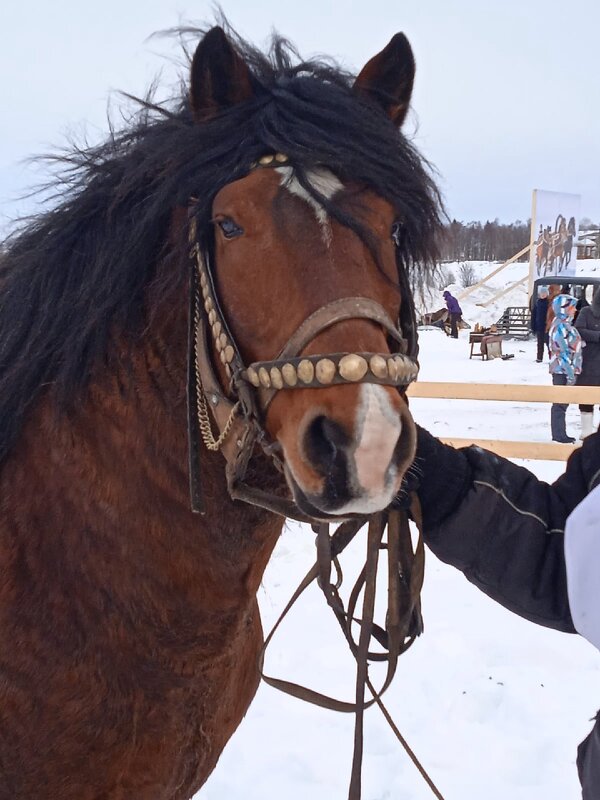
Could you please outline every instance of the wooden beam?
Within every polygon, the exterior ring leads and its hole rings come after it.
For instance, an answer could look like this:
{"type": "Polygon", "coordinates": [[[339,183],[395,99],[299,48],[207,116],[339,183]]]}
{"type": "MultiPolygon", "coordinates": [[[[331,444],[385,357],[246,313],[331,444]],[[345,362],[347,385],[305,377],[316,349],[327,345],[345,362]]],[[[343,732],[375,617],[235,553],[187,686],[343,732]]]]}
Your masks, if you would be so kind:
{"type": "Polygon", "coordinates": [[[439,440],[456,448],[475,445],[505,458],[557,461],[566,460],[578,445],[569,444],[515,441],[505,441],[482,439],[444,437],[439,440]]]}
{"type": "Polygon", "coordinates": [[[488,306],[503,296],[511,291],[518,286],[528,281],[529,279],[529,275],[524,278],[514,282],[504,289],[484,302],[476,304],[479,306],[484,307],[488,306]]]}
{"type": "Polygon", "coordinates": [[[417,381],[409,386],[406,393],[412,398],[506,401],[530,403],[530,402],[600,404],[600,387],[592,386],[563,386],[516,384],[434,382],[417,381]]]}
{"type": "Polygon", "coordinates": [[[456,298],[460,301],[465,298],[475,290],[486,283],[491,278],[513,263],[528,251],[530,250],[532,244],[529,244],[500,266],[491,272],[478,282],[469,287],[456,298]]]}
{"type": "Polygon", "coordinates": [[[528,270],[528,297],[532,296],[533,290],[535,259],[535,245],[538,235],[535,229],[537,224],[537,200],[538,190],[534,189],[532,193],[532,208],[530,222],[530,248],[528,270]]]}

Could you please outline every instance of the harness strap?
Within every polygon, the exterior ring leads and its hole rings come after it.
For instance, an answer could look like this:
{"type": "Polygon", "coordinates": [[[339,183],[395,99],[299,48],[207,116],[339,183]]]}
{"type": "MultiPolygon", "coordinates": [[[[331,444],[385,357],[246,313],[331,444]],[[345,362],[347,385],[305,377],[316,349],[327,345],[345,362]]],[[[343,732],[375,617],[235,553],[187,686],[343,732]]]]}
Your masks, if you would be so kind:
{"type": "Polygon", "coordinates": [[[406,650],[423,630],[420,609],[420,594],[424,571],[424,549],[421,531],[421,516],[417,498],[412,497],[411,514],[419,529],[419,537],[414,552],[406,511],[389,510],[370,517],[345,522],[330,536],[328,523],[317,525],[317,559],[291,597],[266,639],[259,657],[258,667],[262,680],[269,685],[292,696],[330,710],[355,714],[354,752],[348,800],[360,800],[363,747],[363,716],[366,709],[377,704],[394,733],[438,800],[443,797],[392,720],[381,698],[393,680],[399,655],[406,650]],[[354,702],[343,701],[292,682],[268,676],[264,672],[265,653],[275,633],[299,597],[315,579],[318,583],[338,622],[357,663],[356,689],[354,702]],[[346,609],[338,591],[341,583],[341,571],[337,564],[337,558],[368,520],[366,562],[352,590],[346,609]],[[388,551],[388,605],[384,629],[377,626],[373,620],[376,589],[377,567],[379,551],[388,551]],[[380,690],[374,687],[368,675],[369,661],[387,661],[387,673],[380,690]],[[369,649],[373,637],[384,647],[385,652],[372,653],[369,649]],[[361,619],[354,618],[354,611],[361,592],[363,596],[361,619]],[[360,624],[359,642],[355,641],[352,634],[352,622],[360,624]],[[339,578],[334,585],[331,581],[331,566],[336,566],[339,578]],[[387,542],[381,541],[387,525],[387,542]],[[365,687],[372,697],[365,699],[365,687]]]}
{"type": "Polygon", "coordinates": [[[189,282],[189,301],[187,365],[188,370],[187,383],[188,453],[190,496],[191,509],[193,513],[204,513],[200,472],[200,437],[198,413],[198,395],[202,390],[198,383],[196,374],[197,366],[196,344],[198,308],[197,272],[194,265],[192,265],[189,282]]]}
{"type": "Polygon", "coordinates": [[[322,306],[310,315],[305,320],[290,338],[277,357],[280,360],[297,354],[322,331],[341,321],[362,317],[373,321],[384,327],[390,336],[406,348],[406,343],[401,334],[381,305],[372,299],[358,296],[337,299],[322,306]]]}

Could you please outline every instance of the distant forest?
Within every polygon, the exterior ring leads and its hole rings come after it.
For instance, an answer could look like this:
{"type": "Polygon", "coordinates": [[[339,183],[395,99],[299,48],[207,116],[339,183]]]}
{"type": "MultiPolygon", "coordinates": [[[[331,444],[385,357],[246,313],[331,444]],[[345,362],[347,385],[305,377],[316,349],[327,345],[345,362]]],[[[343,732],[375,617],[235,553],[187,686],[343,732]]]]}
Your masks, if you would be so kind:
{"type": "MultiPolygon", "coordinates": [[[[492,222],[470,222],[465,224],[454,219],[446,228],[446,234],[442,243],[441,252],[443,261],[506,261],[530,243],[530,221],[523,222],[519,220],[510,224],[501,224],[497,219],[492,222]]],[[[529,260],[527,252],[520,260],[529,260]]]]}

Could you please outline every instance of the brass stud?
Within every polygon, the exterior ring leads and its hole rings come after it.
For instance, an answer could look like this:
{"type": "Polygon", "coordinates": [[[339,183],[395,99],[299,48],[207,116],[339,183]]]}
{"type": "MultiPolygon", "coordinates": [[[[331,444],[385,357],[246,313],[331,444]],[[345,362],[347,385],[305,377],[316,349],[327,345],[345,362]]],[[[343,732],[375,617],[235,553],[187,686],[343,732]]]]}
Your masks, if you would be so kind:
{"type": "Polygon", "coordinates": [[[222,326],[221,322],[217,320],[218,321],[215,321],[212,327],[212,330],[214,338],[217,339],[220,335],[222,331],[222,326]]]}
{"type": "Polygon", "coordinates": [[[223,349],[220,353],[220,359],[222,364],[224,365],[227,363],[224,350],[223,349]]]}
{"type": "Polygon", "coordinates": [[[279,153],[275,154],[275,160],[279,163],[286,163],[288,160],[288,156],[282,153],[279,153]]]}
{"type": "Polygon", "coordinates": [[[224,348],[229,344],[227,335],[225,333],[221,333],[219,337],[219,340],[221,344],[222,348],[224,348]]]}
{"type": "Polygon", "coordinates": [[[208,287],[209,286],[204,286],[202,289],[203,300],[208,301],[209,294],[208,287]]]}
{"type": "Polygon", "coordinates": [[[298,365],[297,369],[297,373],[299,378],[302,382],[306,384],[311,383],[314,377],[314,367],[312,362],[307,359],[303,359],[298,365]]]}
{"type": "Polygon", "coordinates": [[[271,380],[268,372],[265,367],[260,367],[258,374],[261,385],[265,388],[270,388],[271,384],[271,380]]]}
{"type": "Polygon", "coordinates": [[[220,354],[223,349],[220,339],[221,338],[217,338],[215,341],[215,347],[218,353],[220,354]]]}
{"type": "Polygon", "coordinates": [[[334,379],[337,369],[335,364],[331,359],[323,358],[317,362],[315,370],[316,377],[319,382],[323,384],[330,384],[334,379]]]}
{"type": "Polygon", "coordinates": [[[259,158],[259,164],[265,166],[272,164],[272,163],[274,159],[274,155],[265,155],[259,158]]]}
{"type": "Polygon", "coordinates": [[[383,356],[379,355],[373,355],[370,360],[369,364],[371,371],[375,377],[381,380],[385,380],[388,376],[388,372],[387,361],[383,356]]]}
{"type": "Polygon", "coordinates": [[[366,359],[356,354],[349,354],[341,358],[338,365],[339,373],[345,380],[355,382],[360,381],[365,375],[368,369],[368,365],[366,359]]]}
{"type": "Polygon", "coordinates": [[[227,377],[230,379],[232,375],[231,369],[229,364],[227,362],[225,365],[225,369],[227,377]]]}
{"type": "Polygon", "coordinates": [[[217,317],[216,312],[214,308],[212,308],[209,313],[208,316],[208,320],[210,325],[212,326],[216,321],[217,317]]]}
{"type": "Polygon", "coordinates": [[[203,271],[200,276],[200,284],[203,289],[207,286],[207,279],[206,275],[203,271]]]}
{"type": "Polygon", "coordinates": [[[212,301],[209,297],[205,297],[205,310],[208,315],[212,309],[213,311],[213,305],[212,301]]]}
{"type": "Polygon", "coordinates": [[[297,373],[295,368],[292,364],[286,363],[282,368],[282,375],[285,382],[288,386],[296,386],[298,378],[297,373]]]}
{"type": "Polygon", "coordinates": [[[407,364],[404,358],[400,355],[396,355],[394,358],[394,361],[397,367],[397,379],[406,379],[410,373],[410,368],[407,364]]]}
{"type": "Polygon", "coordinates": [[[231,345],[227,345],[224,350],[225,359],[227,363],[229,363],[233,360],[234,354],[234,349],[231,345]]]}
{"type": "Polygon", "coordinates": [[[250,367],[246,370],[246,376],[247,378],[253,386],[258,387],[260,386],[260,380],[257,372],[254,368],[250,367]]]}
{"type": "Polygon", "coordinates": [[[282,375],[279,369],[273,366],[270,371],[270,377],[273,388],[278,389],[283,389],[283,382],[282,375]]]}

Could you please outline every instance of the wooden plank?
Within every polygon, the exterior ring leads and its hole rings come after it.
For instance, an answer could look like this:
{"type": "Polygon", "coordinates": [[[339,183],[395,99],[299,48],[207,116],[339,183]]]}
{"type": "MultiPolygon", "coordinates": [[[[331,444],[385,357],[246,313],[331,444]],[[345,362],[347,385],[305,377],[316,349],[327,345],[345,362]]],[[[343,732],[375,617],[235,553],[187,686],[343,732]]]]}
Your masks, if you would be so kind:
{"type": "Polygon", "coordinates": [[[535,244],[538,238],[538,234],[535,229],[537,221],[537,196],[538,190],[534,189],[532,193],[532,206],[530,226],[530,251],[529,258],[528,281],[528,297],[531,297],[533,290],[535,259],[535,244]]]}
{"type": "Polygon", "coordinates": [[[511,441],[447,437],[443,437],[439,440],[456,448],[475,445],[505,458],[542,460],[557,461],[566,460],[579,445],[563,444],[552,442],[543,443],[539,442],[511,441]]]}
{"type": "Polygon", "coordinates": [[[409,386],[407,393],[412,398],[479,400],[523,402],[567,403],[600,404],[600,387],[535,385],[457,383],[451,382],[425,382],[418,381],[409,386]]]}
{"type": "Polygon", "coordinates": [[[484,307],[488,306],[503,296],[519,286],[529,280],[528,275],[525,278],[517,280],[504,289],[499,292],[486,301],[481,303],[477,303],[478,306],[484,307]]]}
{"type": "Polygon", "coordinates": [[[530,249],[531,245],[529,244],[500,266],[488,274],[478,282],[469,287],[463,292],[456,297],[459,301],[465,298],[475,290],[486,283],[491,278],[516,261],[530,249]]]}

